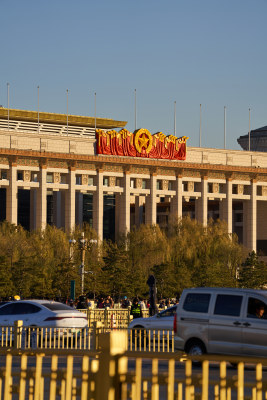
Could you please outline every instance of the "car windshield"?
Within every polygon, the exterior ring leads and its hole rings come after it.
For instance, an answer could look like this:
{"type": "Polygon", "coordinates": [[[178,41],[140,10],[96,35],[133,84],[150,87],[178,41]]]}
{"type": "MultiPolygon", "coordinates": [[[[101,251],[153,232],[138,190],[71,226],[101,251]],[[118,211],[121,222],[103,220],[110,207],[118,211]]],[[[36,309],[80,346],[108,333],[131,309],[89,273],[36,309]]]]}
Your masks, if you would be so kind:
{"type": "Polygon", "coordinates": [[[62,303],[42,303],[42,305],[52,311],[59,311],[63,310],[74,311],[74,309],[69,306],[66,305],[62,303]]]}

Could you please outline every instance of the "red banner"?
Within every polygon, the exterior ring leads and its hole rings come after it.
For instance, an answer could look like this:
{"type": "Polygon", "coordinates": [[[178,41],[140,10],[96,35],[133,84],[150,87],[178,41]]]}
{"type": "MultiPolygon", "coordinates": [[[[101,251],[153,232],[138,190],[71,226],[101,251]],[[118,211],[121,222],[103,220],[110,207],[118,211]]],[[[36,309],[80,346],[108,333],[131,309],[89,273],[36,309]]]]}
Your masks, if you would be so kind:
{"type": "Polygon", "coordinates": [[[160,132],[153,135],[146,129],[140,129],[133,133],[130,132],[125,129],[118,132],[113,130],[105,132],[99,129],[96,131],[97,147],[97,154],[111,155],[150,158],[158,159],[181,160],[186,160],[186,142],[188,138],[185,136],[178,138],[172,135],[167,136],[160,132]]]}

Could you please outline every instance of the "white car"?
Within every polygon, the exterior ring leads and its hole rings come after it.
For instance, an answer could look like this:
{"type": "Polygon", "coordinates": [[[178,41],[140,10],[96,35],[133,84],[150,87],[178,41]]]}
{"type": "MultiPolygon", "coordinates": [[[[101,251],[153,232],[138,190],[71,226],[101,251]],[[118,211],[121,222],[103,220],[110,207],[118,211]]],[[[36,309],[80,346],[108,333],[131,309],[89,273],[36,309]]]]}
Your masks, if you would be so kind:
{"type": "Polygon", "coordinates": [[[0,307],[0,326],[4,327],[13,326],[15,321],[22,320],[23,322],[23,326],[50,327],[55,328],[86,328],[88,324],[86,315],[62,303],[48,300],[23,300],[19,301],[13,301],[5,304],[0,307]]]}
{"type": "Polygon", "coordinates": [[[158,330],[165,330],[172,331],[173,327],[174,316],[176,312],[176,305],[173,306],[151,317],[145,318],[136,318],[131,321],[128,328],[131,329],[135,329],[158,330]]]}

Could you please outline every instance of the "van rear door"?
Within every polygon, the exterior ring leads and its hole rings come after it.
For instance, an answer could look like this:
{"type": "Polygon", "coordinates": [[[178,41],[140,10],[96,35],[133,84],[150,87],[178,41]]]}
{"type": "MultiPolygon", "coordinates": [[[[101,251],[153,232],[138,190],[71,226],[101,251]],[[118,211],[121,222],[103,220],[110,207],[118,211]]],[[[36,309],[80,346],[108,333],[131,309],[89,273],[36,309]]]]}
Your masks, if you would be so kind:
{"type": "Polygon", "coordinates": [[[213,309],[210,315],[209,328],[208,352],[218,354],[242,354],[242,334],[243,322],[241,313],[244,307],[244,294],[231,294],[219,293],[215,296],[213,309]]]}

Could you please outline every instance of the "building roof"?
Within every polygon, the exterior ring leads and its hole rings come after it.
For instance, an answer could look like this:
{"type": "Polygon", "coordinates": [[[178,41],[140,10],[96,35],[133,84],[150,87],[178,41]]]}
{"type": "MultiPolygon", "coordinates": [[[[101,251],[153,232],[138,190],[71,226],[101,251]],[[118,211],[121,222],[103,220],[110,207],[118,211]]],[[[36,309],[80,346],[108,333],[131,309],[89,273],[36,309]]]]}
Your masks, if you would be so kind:
{"type": "Polygon", "coordinates": [[[249,150],[249,146],[251,151],[256,151],[267,152],[267,126],[266,126],[253,130],[251,130],[250,135],[250,147],[249,144],[249,134],[243,135],[238,138],[237,141],[241,147],[245,150],[249,150]]]}
{"type": "MultiPolygon", "coordinates": [[[[263,126],[265,127],[258,128],[254,130],[251,130],[250,135],[256,137],[267,136],[267,126],[263,126]]],[[[250,134],[245,134],[247,135],[243,135],[238,139],[243,138],[248,138],[248,135],[250,134]]]]}
{"type": "MultiPolygon", "coordinates": [[[[95,127],[95,118],[93,117],[82,116],[72,115],[53,113],[43,112],[39,112],[39,122],[42,123],[61,124],[67,125],[67,116],[69,125],[87,127],[95,127]]],[[[38,122],[38,112],[36,111],[21,110],[15,109],[8,109],[0,106],[0,119],[8,119],[8,113],[10,120],[15,120],[31,122],[38,122]]],[[[121,128],[125,127],[128,121],[119,121],[111,119],[103,118],[96,118],[96,126],[106,129],[121,128]]]]}

